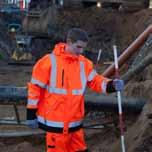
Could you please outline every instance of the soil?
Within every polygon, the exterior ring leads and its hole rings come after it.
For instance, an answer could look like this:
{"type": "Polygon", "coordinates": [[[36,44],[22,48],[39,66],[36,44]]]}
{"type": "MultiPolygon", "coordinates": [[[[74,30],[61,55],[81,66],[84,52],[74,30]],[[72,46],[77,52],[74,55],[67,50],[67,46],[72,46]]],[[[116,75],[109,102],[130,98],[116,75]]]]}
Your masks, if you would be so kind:
{"type": "MultiPolygon", "coordinates": [[[[115,10],[111,10],[99,9],[94,7],[80,10],[60,10],[59,18],[60,22],[59,26],[61,30],[56,33],[55,40],[51,40],[50,48],[55,44],[53,44],[57,39],[64,39],[63,36],[70,27],[81,27],[89,33],[90,41],[89,45],[87,49],[92,51],[90,52],[97,52],[101,47],[103,50],[103,54],[102,58],[100,62],[109,61],[113,61],[113,55],[111,50],[114,42],[118,45],[119,53],[129,46],[132,41],[152,23],[152,9],[141,10],[140,12],[130,13],[119,12],[115,10]]],[[[136,115],[131,113],[130,114],[126,113],[125,118],[126,130],[125,134],[126,150],[129,152],[152,152],[152,134],[151,130],[152,126],[152,106],[151,102],[152,96],[151,92],[152,90],[152,77],[151,79],[152,71],[152,67],[150,66],[143,71],[142,76],[144,78],[140,82],[136,79],[129,81],[125,88],[124,95],[136,97],[134,96],[142,97],[147,99],[147,103],[140,114],[136,115]]],[[[8,60],[10,56],[10,51],[12,48],[11,40],[9,35],[5,34],[7,31],[0,30],[0,34],[3,34],[0,38],[0,52],[4,58],[0,62],[1,65],[0,70],[0,84],[2,85],[25,86],[30,79],[31,76],[32,66],[26,66],[8,65],[8,60]]],[[[92,152],[116,152],[121,151],[120,140],[120,133],[118,129],[119,125],[117,123],[116,125],[112,124],[101,129],[85,129],[86,136],[86,140],[89,148],[92,152]]],[[[8,138],[0,137],[0,143],[1,151],[10,152],[31,152],[35,151],[40,152],[45,151],[44,135],[42,136],[38,136],[34,135],[34,136],[18,138],[8,138]]],[[[0,106],[0,118],[10,118],[14,119],[14,112],[10,110],[10,105],[0,106]]],[[[27,130],[30,131],[29,128],[25,128],[20,126],[12,126],[0,125],[1,132],[18,130],[23,131],[27,130]]],[[[46,43],[42,42],[38,40],[39,43],[34,47],[39,49],[43,47],[44,52],[38,52],[34,51],[35,56],[39,57],[50,50],[45,51],[46,43]]],[[[21,113],[22,119],[25,119],[25,106],[20,106],[19,108],[21,113]]],[[[112,113],[112,116],[118,119],[117,113],[112,113]]],[[[2,18],[0,21],[0,25],[4,25],[4,21],[2,18]]],[[[98,122],[99,122],[103,119],[99,119],[98,122]]]]}

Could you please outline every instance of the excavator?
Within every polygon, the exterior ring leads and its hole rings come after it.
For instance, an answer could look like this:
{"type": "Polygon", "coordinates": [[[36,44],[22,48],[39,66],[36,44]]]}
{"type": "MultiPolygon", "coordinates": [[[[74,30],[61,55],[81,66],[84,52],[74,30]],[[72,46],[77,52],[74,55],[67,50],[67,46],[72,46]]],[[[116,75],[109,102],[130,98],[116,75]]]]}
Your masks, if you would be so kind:
{"type": "Polygon", "coordinates": [[[16,64],[20,62],[21,61],[26,61],[28,62],[33,60],[33,58],[30,49],[31,40],[31,36],[26,35],[22,33],[22,19],[26,14],[26,10],[21,10],[21,8],[14,2],[18,2],[16,1],[12,1],[12,3],[7,1],[1,1],[0,4],[0,14],[2,15],[9,16],[8,18],[6,16],[6,22],[7,32],[9,35],[11,39],[12,47],[8,53],[10,55],[9,64],[14,63],[16,64]],[[9,18],[10,13],[11,15],[15,15],[11,18],[9,18]]]}
{"type": "Polygon", "coordinates": [[[57,18],[58,8],[73,8],[73,7],[78,9],[81,7],[86,7],[90,6],[95,5],[98,7],[108,8],[109,7],[115,8],[119,11],[129,12],[138,11],[142,9],[148,8],[150,4],[150,0],[42,0],[44,1],[38,0],[31,0],[30,4],[29,2],[29,7],[28,12],[22,23],[23,28],[23,32],[28,34],[41,36],[52,37],[54,31],[57,27],[56,28],[57,18]]]}
{"type": "Polygon", "coordinates": [[[10,54],[10,62],[8,63],[16,63],[16,64],[20,62],[21,61],[31,61],[33,59],[30,49],[32,37],[27,35],[22,34],[21,29],[21,24],[20,24],[16,22],[12,22],[11,24],[8,24],[8,32],[12,41],[13,44],[11,53],[10,54]]]}
{"type": "Polygon", "coordinates": [[[15,61],[31,61],[32,59],[32,55],[30,51],[30,47],[31,37],[23,35],[16,35],[16,45],[15,49],[14,49],[12,54],[11,59],[15,61]]]}

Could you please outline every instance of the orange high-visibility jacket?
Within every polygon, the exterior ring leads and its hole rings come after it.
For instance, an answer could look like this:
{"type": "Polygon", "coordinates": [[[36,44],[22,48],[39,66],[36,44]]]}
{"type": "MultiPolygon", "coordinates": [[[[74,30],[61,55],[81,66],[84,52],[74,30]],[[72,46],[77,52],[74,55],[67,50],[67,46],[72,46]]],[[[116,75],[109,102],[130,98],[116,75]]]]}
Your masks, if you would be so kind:
{"type": "Polygon", "coordinates": [[[97,92],[102,93],[106,92],[107,82],[110,80],[102,76],[97,74],[93,67],[93,63],[82,55],[78,56],[65,52],[65,43],[60,43],[55,46],[55,48],[51,54],[48,54],[39,60],[36,64],[33,69],[31,82],[28,85],[28,100],[27,109],[37,109],[37,118],[39,123],[39,127],[47,131],[54,132],[62,132],[66,127],[70,131],[74,131],[82,126],[82,122],[84,115],[84,95],[86,87],[87,86],[93,90],[97,92]]]}

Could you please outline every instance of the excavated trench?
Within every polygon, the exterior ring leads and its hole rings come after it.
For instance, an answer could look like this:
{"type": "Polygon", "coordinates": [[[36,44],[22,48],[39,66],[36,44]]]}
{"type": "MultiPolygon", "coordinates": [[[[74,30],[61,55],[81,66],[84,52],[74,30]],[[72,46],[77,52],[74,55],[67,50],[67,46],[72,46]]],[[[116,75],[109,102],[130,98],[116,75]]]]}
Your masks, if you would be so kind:
{"type": "MultiPolygon", "coordinates": [[[[119,53],[123,51],[132,41],[152,23],[151,14],[152,16],[152,11],[149,9],[130,14],[126,14],[111,10],[100,10],[93,7],[80,10],[60,10],[59,20],[60,18],[59,26],[60,30],[56,32],[55,39],[51,38],[51,44],[48,48],[49,41],[36,40],[32,47],[33,54],[38,58],[45,53],[50,51],[55,42],[60,40],[56,38],[64,39],[64,35],[70,27],[80,27],[86,30],[89,34],[90,38],[90,42],[86,50],[91,50],[92,53],[97,52],[101,47],[103,50],[100,65],[102,65],[106,61],[113,61],[112,44],[115,41],[119,49],[119,53]]],[[[124,95],[130,97],[143,97],[147,101],[141,113],[125,112],[125,139],[127,152],[152,152],[152,135],[151,131],[152,123],[152,106],[151,101],[152,97],[151,93],[152,85],[152,69],[150,64],[139,74],[133,79],[126,84],[124,95]]],[[[99,123],[99,128],[93,129],[85,129],[86,135],[86,139],[89,149],[93,152],[117,152],[121,150],[120,143],[120,136],[117,112],[110,112],[98,110],[96,113],[94,110],[87,114],[86,121],[86,125],[99,123]],[[110,123],[103,128],[102,124],[105,120],[110,123]]],[[[0,40],[0,50],[3,57],[1,61],[0,74],[0,84],[2,85],[25,86],[30,79],[32,66],[27,66],[7,65],[10,51],[12,45],[9,36],[1,31],[2,36],[0,40]]],[[[0,143],[1,151],[10,152],[23,152],[27,151],[32,152],[34,151],[41,152],[45,150],[44,135],[32,135],[34,136],[12,138],[4,137],[0,137],[0,143]]],[[[14,112],[12,106],[0,105],[0,118],[14,119],[14,112]]],[[[18,132],[23,131],[30,131],[27,127],[0,125],[0,132],[4,133],[6,129],[8,132],[13,130],[18,132]]],[[[25,106],[19,106],[22,119],[25,119],[25,106]]],[[[138,54],[135,54],[126,64],[128,69],[138,54]]],[[[126,66],[124,66],[121,71],[123,75],[127,71],[126,66]]],[[[103,68],[98,68],[98,72],[102,73],[107,66],[103,68]]],[[[144,46],[142,52],[148,49],[144,46]]],[[[0,25],[3,25],[3,20],[1,20],[0,25]]],[[[95,63],[96,58],[93,58],[95,63]]],[[[149,46],[148,51],[151,50],[149,46]]]]}

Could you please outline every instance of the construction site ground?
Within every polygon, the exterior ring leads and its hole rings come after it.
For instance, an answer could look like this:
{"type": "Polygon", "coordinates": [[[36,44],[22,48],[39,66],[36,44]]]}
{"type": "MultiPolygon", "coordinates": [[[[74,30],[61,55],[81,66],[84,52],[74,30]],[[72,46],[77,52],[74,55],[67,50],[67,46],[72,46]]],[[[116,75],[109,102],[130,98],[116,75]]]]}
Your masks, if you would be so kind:
{"type": "MultiPolygon", "coordinates": [[[[152,10],[148,9],[133,13],[129,13],[119,12],[115,10],[111,10],[98,9],[93,7],[80,10],[60,10],[59,15],[59,23],[60,30],[55,32],[56,36],[50,40],[49,51],[46,47],[49,42],[48,38],[44,44],[44,40],[36,40],[32,47],[33,48],[32,53],[38,58],[47,52],[49,52],[56,41],[60,41],[56,38],[63,39],[63,36],[70,27],[80,27],[84,29],[89,33],[90,41],[87,50],[91,50],[91,52],[97,52],[101,47],[103,50],[100,65],[104,62],[113,60],[112,46],[115,41],[118,46],[120,54],[129,44],[135,40],[137,36],[147,28],[152,22],[152,10]]],[[[125,134],[126,152],[152,152],[152,86],[152,68],[150,64],[140,75],[145,78],[141,80],[137,79],[133,79],[126,84],[124,92],[124,96],[141,97],[145,98],[147,102],[142,111],[138,114],[125,112],[125,134]]],[[[104,118],[113,123],[97,129],[85,129],[86,139],[89,149],[93,152],[117,152],[121,151],[120,138],[118,119],[118,113],[114,112],[104,112],[102,113],[98,111],[97,113],[92,112],[88,114],[86,120],[90,123],[103,123],[104,118]],[[99,113],[99,117],[95,116],[99,113]]],[[[4,22],[6,17],[2,16],[0,20],[0,26],[4,28],[0,32],[0,52],[2,57],[0,63],[0,85],[22,86],[26,86],[28,81],[30,81],[31,73],[33,64],[29,66],[17,65],[9,65],[8,62],[9,62],[13,44],[11,39],[7,32],[4,22]]],[[[44,133],[43,135],[36,135],[24,137],[0,137],[0,151],[11,152],[40,152],[45,151],[44,133]]],[[[0,119],[15,119],[15,117],[12,105],[0,105],[0,119]]],[[[11,132],[17,132],[32,131],[25,126],[4,125],[0,125],[0,133],[11,132]]],[[[18,105],[21,119],[25,119],[25,105],[18,105]]],[[[105,70],[99,67],[98,72],[101,73],[105,70]]],[[[131,64],[135,56],[128,63],[126,64],[131,64]]],[[[128,71],[125,68],[123,72],[128,71]]]]}

